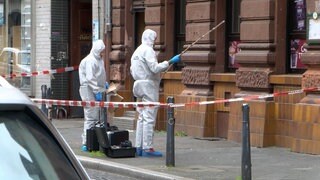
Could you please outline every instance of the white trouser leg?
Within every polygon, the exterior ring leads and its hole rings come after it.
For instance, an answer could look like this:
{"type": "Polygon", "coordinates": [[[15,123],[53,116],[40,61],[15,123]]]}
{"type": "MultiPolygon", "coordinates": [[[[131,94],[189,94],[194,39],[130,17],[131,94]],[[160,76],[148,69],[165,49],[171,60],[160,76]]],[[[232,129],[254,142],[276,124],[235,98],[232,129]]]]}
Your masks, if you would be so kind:
{"type": "Polygon", "coordinates": [[[142,148],[144,149],[148,149],[153,148],[153,142],[154,130],[155,122],[157,114],[157,111],[158,109],[154,107],[145,107],[142,113],[143,119],[143,144],[142,148]]]}
{"type": "MultiPolygon", "coordinates": [[[[89,129],[95,125],[99,118],[99,107],[84,107],[84,124],[82,136],[82,144],[86,144],[86,130],[89,129]]],[[[93,92],[92,92],[88,86],[80,86],[80,88],[79,90],[82,101],[93,101],[95,100],[93,92]]]]}
{"type": "Polygon", "coordinates": [[[136,143],[135,144],[137,148],[142,148],[142,144],[143,132],[143,116],[142,114],[143,108],[138,107],[137,110],[137,111],[139,114],[137,121],[136,130],[136,141],[135,139],[136,143]]]}
{"type": "MultiPolygon", "coordinates": [[[[154,127],[156,119],[158,108],[154,107],[143,107],[136,110],[139,112],[139,117],[137,122],[136,137],[136,146],[138,147],[142,147],[142,149],[148,149],[153,148],[153,143],[154,127]],[[142,141],[142,146],[141,144],[142,141]]],[[[133,88],[133,92],[135,96],[136,97],[142,100],[142,102],[158,102],[159,98],[159,84],[151,80],[137,80],[139,81],[135,81],[133,88]]]]}
{"type": "Polygon", "coordinates": [[[88,107],[84,108],[84,114],[85,118],[84,116],[85,121],[84,122],[84,126],[82,136],[82,144],[86,144],[86,130],[91,128],[92,126],[93,128],[95,124],[98,120],[99,112],[99,108],[97,107],[91,107],[87,108],[88,107]]]}

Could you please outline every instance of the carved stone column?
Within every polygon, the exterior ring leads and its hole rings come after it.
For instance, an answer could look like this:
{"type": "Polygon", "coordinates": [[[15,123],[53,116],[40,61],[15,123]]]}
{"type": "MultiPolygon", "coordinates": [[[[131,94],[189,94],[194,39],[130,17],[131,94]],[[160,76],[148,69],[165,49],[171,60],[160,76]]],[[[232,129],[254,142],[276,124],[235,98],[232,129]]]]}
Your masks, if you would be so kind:
{"type": "MultiPolygon", "coordinates": [[[[320,45],[318,44],[312,44],[308,43],[306,47],[307,51],[306,52],[301,54],[301,61],[305,66],[306,64],[307,70],[303,73],[302,78],[302,85],[301,83],[302,88],[319,87],[320,85],[320,45]]],[[[311,92],[307,92],[307,93],[306,97],[301,100],[301,103],[312,104],[320,104],[320,98],[319,91],[315,91],[311,92]]],[[[306,6],[307,4],[306,10],[306,14],[320,13],[320,1],[318,0],[306,0],[306,6]]]]}
{"type": "Polygon", "coordinates": [[[110,80],[115,82],[122,83],[124,81],[126,74],[124,66],[125,54],[125,44],[124,46],[125,40],[125,14],[126,1],[121,0],[117,1],[118,0],[113,0],[112,3],[112,42],[111,51],[109,55],[110,65],[110,80]]]}
{"type": "MultiPolygon", "coordinates": [[[[157,38],[154,46],[154,50],[155,50],[157,54],[158,62],[162,62],[164,60],[168,60],[167,53],[169,46],[166,45],[171,44],[166,41],[166,39],[168,35],[166,33],[168,28],[165,23],[169,23],[167,19],[167,21],[165,21],[167,15],[165,14],[168,3],[174,3],[173,1],[163,0],[145,0],[144,3],[146,8],[145,9],[145,22],[146,28],[154,30],[157,34],[157,38]]],[[[166,124],[166,112],[164,108],[159,108],[158,111],[158,115],[157,120],[155,125],[155,129],[160,130],[165,130],[166,124]]],[[[161,102],[165,102],[166,100],[163,94],[162,88],[160,88],[159,97],[159,101],[161,102]]],[[[169,33],[173,33],[172,31],[169,33]]]]}
{"type": "MultiPolygon", "coordinates": [[[[318,44],[313,44],[307,43],[309,44],[305,47],[307,48],[307,52],[301,54],[301,60],[304,65],[306,65],[307,69],[303,75],[302,76],[302,88],[319,87],[320,85],[320,45],[318,44]]],[[[301,100],[301,103],[312,104],[320,104],[320,96],[319,91],[315,91],[311,92],[307,92],[307,93],[306,97],[301,100]]],[[[318,0],[306,0],[306,4],[307,6],[306,8],[307,14],[320,13],[320,1],[318,0]]],[[[319,16],[316,18],[319,19],[319,16]]]]}
{"type": "MultiPolygon", "coordinates": [[[[216,30],[201,39],[182,56],[182,60],[185,65],[182,71],[182,82],[185,86],[185,88],[177,98],[177,102],[194,102],[214,100],[213,93],[213,85],[210,81],[210,73],[215,72],[224,72],[224,41],[222,40],[224,37],[224,26],[222,25],[216,30]],[[216,64],[223,65],[218,68],[214,65],[216,64]],[[216,51],[218,45],[220,50],[221,51],[216,51]]],[[[221,0],[209,1],[192,1],[188,0],[186,7],[186,44],[184,48],[186,48],[195,41],[219,23],[225,18],[225,13],[222,12],[225,6],[225,1],[221,0]]],[[[177,118],[176,125],[177,131],[185,131],[188,135],[201,137],[214,135],[214,123],[213,105],[202,106],[200,107],[190,107],[183,109],[177,109],[177,118]]]]}
{"type": "MultiPolygon", "coordinates": [[[[301,54],[301,61],[305,66],[306,64],[307,70],[303,73],[302,77],[301,88],[305,88],[318,87],[320,86],[320,48],[319,44],[315,45],[316,44],[311,44],[309,43],[307,47],[307,52],[301,54]]],[[[300,102],[306,104],[304,105],[311,104],[320,104],[320,91],[313,91],[311,92],[306,92],[307,95],[300,102]]],[[[307,5],[307,14],[311,14],[315,12],[320,13],[320,1],[318,0],[308,0],[306,1],[307,5]]]]}
{"type": "MultiPolygon", "coordinates": [[[[239,69],[236,72],[236,84],[242,91],[235,96],[258,95],[262,95],[271,92],[271,86],[269,80],[269,75],[274,71],[275,57],[274,49],[275,51],[275,26],[274,22],[275,14],[275,1],[269,0],[251,1],[253,0],[242,0],[241,5],[240,46],[241,50],[236,56],[237,61],[240,65],[239,69]]],[[[261,147],[274,144],[274,134],[270,133],[273,131],[267,131],[268,127],[266,126],[271,126],[275,123],[274,118],[267,115],[273,111],[273,101],[265,100],[249,102],[250,108],[251,141],[252,146],[257,146],[261,147]]],[[[236,141],[240,141],[239,137],[241,137],[241,124],[242,120],[241,111],[241,103],[232,103],[230,110],[230,117],[238,117],[229,119],[229,126],[228,139],[236,141]]]]}
{"type": "MultiPolygon", "coordinates": [[[[319,119],[320,91],[311,91],[306,93],[306,95],[299,103],[295,105],[295,116],[293,116],[293,122],[292,124],[295,128],[295,132],[292,139],[292,146],[291,150],[295,152],[315,154],[319,154],[320,140],[318,133],[320,129],[319,126],[319,119]]],[[[307,47],[307,52],[301,54],[301,60],[304,65],[308,68],[302,76],[302,80],[301,84],[302,88],[320,87],[320,45],[311,44],[309,43],[307,47]]],[[[314,12],[320,13],[320,0],[306,0],[307,6],[307,14],[311,14],[314,12]]]]}

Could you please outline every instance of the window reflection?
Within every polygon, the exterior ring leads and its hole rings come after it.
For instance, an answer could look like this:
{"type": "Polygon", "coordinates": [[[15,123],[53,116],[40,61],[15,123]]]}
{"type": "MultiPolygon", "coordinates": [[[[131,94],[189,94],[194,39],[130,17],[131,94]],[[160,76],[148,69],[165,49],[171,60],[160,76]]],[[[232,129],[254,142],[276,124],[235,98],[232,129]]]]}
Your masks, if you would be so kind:
{"type": "Polygon", "coordinates": [[[31,95],[31,84],[30,77],[21,77],[21,73],[27,73],[31,72],[32,63],[31,60],[31,28],[32,24],[31,13],[31,0],[0,0],[0,64],[0,75],[5,76],[10,83],[20,89],[28,95],[31,95]]]}

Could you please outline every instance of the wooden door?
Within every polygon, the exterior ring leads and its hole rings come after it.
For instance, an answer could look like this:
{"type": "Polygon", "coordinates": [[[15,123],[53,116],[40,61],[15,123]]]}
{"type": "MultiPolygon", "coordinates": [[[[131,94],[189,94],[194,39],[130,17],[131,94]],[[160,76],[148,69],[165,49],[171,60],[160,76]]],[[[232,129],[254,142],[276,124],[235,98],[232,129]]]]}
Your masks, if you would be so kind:
{"type": "MultiPolygon", "coordinates": [[[[91,49],[92,41],[92,0],[71,0],[70,7],[70,60],[71,66],[75,66],[79,65],[81,60],[87,55],[88,55],[91,49]]],[[[78,71],[73,71],[71,76],[71,93],[70,97],[74,100],[81,100],[79,93],[79,80],[78,71]]],[[[72,107],[70,110],[70,117],[83,117],[83,112],[82,107],[72,107]]]]}

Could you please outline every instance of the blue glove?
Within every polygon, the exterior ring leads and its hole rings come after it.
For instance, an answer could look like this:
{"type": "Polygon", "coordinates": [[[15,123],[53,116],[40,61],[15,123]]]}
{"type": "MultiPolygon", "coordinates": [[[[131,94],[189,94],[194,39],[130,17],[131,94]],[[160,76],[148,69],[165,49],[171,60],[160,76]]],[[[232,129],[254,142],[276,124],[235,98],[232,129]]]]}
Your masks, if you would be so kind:
{"type": "Polygon", "coordinates": [[[99,92],[95,94],[95,100],[98,101],[102,101],[102,92],[99,92]]]}
{"type": "Polygon", "coordinates": [[[177,55],[173,57],[169,60],[169,64],[177,63],[181,61],[180,55],[177,55]]]}
{"type": "Polygon", "coordinates": [[[108,89],[109,87],[109,83],[107,81],[105,84],[105,88],[108,89]]]}

